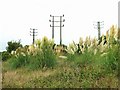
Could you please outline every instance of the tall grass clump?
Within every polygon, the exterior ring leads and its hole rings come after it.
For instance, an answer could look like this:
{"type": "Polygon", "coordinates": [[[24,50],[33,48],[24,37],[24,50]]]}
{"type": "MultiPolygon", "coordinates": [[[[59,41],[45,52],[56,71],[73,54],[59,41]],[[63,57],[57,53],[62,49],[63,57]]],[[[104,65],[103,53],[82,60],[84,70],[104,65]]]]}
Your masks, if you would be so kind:
{"type": "Polygon", "coordinates": [[[91,56],[94,56],[90,53],[89,53],[86,51],[87,52],[79,55],[80,54],[68,54],[68,61],[72,62],[79,67],[84,67],[92,62],[93,57],[91,56]]]}
{"type": "Polygon", "coordinates": [[[26,66],[29,62],[30,56],[28,55],[25,56],[21,54],[20,55],[11,57],[9,60],[9,65],[11,69],[15,69],[26,66]]]}
{"type": "Polygon", "coordinates": [[[89,65],[92,59],[93,53],[92,51],[88,51],[87,46],[87,44],[84,48],[84,46],[80,44],[75,44],[74,41],[72,45],[71,43],[70,46],[68,48],[68,56],[67,54],[68,61],[72,62],[76,65],[82,67],[87,65],[88,63],[89,65]]]}
{"type": "Polygon", "coordinates": [[[49,41],[47,37],[45,37],[41,40],[43,41],[37,40],[36,45],[36,46],[34,45],[33,47],[33,45],[27,48],[29,49],[25,52],[21,52],[23,51],[21,49],[20,52],[16,55],[13,56],[9,61],[10,67],[14,69],[16,69],[22,67],[26,67],[33,70],[40,69],[42,69],[46,67],[47,68],[53,68],[56,64],[56,56],[53,51],[52,48],[54,42],[50,40],[49,41]]]}
{"type": "Polygon", "coordinates": [[[55,54],[51,51],[47,50],[48,51],[42,52],[38,51],[36,55],[30,57],[32,58],[28,60],[30,60],[28,67],[30,69],[34,70],[46,68],[53,68],[56,64],[56,58],[55,54]]]}
{"type": "Polygon", "coordinates": [[[120,55],[119,56],[118,46],[114,46],[114,47],[108,49],[108,52],[104,59],[105,59],[104,68],[105,66],[106,71],[110,72],[108,73],[118,72],[118,62],[120,55]]]}

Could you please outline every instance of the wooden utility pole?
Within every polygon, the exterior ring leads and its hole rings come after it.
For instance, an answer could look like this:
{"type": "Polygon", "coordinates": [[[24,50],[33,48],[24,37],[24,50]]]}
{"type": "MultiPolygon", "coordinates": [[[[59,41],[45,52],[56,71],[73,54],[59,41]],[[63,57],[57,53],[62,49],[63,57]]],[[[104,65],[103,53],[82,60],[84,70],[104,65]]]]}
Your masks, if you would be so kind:
{"type": "Polygon", "coordinates": [[[101,26],[100,28],[100,22],[97,22],[98,30],[98,40],[100,40],[101,33],[100,30],[101,26]]]}
{"type": "Polygon", "coordinates": [[[66,22],[64,21],[66,20],[61,18],[65,16],[64,15],[62,16],[54,16],[50,15],[51,18],[52,16],[52,20],[48,20],[53,23],[49,25],[51,26],[49,27],[52,27],[52,39],[54,39],[54,31],[55,27],[59,27],[60,29],[60,45],[62,45],[62,27],[64,27],[64,24],[63,26],[62,22],[66,22]],[[60,18],[60,20],[56,21],[55,22],[55,18],[60,18]],[[60,23],[60,25],[55,25],[56,23],[60,23]]]}
{"type": "Polygon", "coordinates": [[[33,45],[35,42],[35,36],[37,36],[36,33],[38,32],[34,31],[38,29],[36,29],[32,28],[34,29],[30,28],[31,32],[30,30],[30,36],[33,36],[33,45]]]}
{"type": "Polygon", "coordinates": [[[101,28],[103,28],[103,20],[102,22],[98,21],[96,26],[94,23],[94,28],[98,30],[98,40],[100,40],[101,34],[101,28]]]}

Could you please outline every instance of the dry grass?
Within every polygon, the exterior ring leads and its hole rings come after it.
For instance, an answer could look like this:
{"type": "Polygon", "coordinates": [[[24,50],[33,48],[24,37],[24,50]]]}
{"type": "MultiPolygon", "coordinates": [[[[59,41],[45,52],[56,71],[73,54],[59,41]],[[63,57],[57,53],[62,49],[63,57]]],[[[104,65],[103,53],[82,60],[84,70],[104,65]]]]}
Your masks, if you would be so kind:
{"type": "MultiPolygon", "coordinates": [[[[92,66],[90,65],[84,66],[83,68],[75,66],[72,66],[73,64],[64,60],[58,60],[59,63],[55,68],[51,69],[35,70],[36,71],[29,70],[23,67],[15,70],[9,70],[7,66],[7,62],[4,62],[3,65],[3,88],[11,87],[12,89],[14,87],[19,88],[25,87],[24,88],[30,87],[28,88],[43,87],[53,88],[58,87],[82,87],[87,88],[85,87],[100,88],[117,88],[118,86],[118,78],[115,76],[118,74],[113,73],[105,75],[101,73],[101,75],[98,79],[97,76],[95,79],[92,73],[94,72],[91,72],[97,69],[97,67],[92,64],[92,66]],[[82,75],[81,73],[83,72],[83,76],[80,75],[82,75]]],[[[101,72],[100,70],[99,72],[101,72]]]]}
{"type": "Polygon", "coordinates": [[[16,87],[23,86],[24,86],[25,83],[35,79],[36,78],[44,77],[48,77],[48,76],[53,74],[57,71],[56,70],[52,70],[40,71],[42,70],[36,71],[30,71],[23,69],[18,69],[14,71],[12,70],[5,72],[3,72],[3,88],[10,85],[11,87],[11,85],[16,87]]]}

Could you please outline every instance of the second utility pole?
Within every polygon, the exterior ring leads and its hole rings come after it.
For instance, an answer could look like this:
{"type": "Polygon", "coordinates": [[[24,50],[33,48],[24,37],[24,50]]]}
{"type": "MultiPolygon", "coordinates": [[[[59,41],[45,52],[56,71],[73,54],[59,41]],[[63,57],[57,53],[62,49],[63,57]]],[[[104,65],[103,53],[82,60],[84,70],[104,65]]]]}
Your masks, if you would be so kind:
{"type": "Polygon", "coordinates": [[[100,30],[101,26],[100,28],[100,22],[97,22],[98,32],[98,40],[100,40],[101,33],[100,30]]]}
{"type": "Polygon", "coordinates": [[[36,33],[38,33],[34,31],[38,29],[33,29],[35,28],[31,29],[30,27],[30,30],[33,30],[29,32],[33,34],[30,34],[30,36],[33,36],[33,46],[35,42],[35,36],[37,36],[36,33]]]}
{"type": "Polygon", "coordinates": [[[60,45],[62,45],[62,16],[60,16],[60,45]]]}
{"type": "Polygon", "coordinates": [[[101,36],[101,31],[100,31],[102,27],[103,29],[103,20],[102,22],[98,21],[97,24],[98,25],[93,24],[95,29],[99,30],[98,31],[98,40],[100,40],[101,36]]]}

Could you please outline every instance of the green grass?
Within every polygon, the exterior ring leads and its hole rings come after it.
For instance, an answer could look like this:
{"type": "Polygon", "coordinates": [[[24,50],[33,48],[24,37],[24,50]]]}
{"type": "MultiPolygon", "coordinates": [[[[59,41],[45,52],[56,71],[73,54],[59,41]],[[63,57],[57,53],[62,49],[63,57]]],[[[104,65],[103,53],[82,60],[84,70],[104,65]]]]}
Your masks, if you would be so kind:
{"type": "Polygon", "coordinates": [[[102,73],[98,74],[97,75],[95,71],[94,74],[92,71],[92,74],[90,70],[88,73],[88,69],[86,72],[86,69],[82,70],[79,69],[81,68],[74,69],[67,67],[65,68],[67,69],[60,68],[56,68],[56,70],[46,70],[45,72],[37,71],[37,74],[36,71],[30,71],[28,72],[24,70],[18,71],[20,70],[12,71],[8,71],[8,72],[4,74],[3,85],[3,87],[20,88],[20,87],[29,88],[36,88],[34,87],[41,88],[74,88],[99,88],[117,88],[118,86],[118,80],[116,76],[116,74],[112,74],[102,75],[102,73]]]}
{"type": "Polygon", "coordinates": [[[67,59],[62,59],[55,56],[54,57],[54,53],[49,52],[39,53],[37,55],[33,56],[21,56],[16,59],[12,58],[7,61],[3,62],[3,86],[4,88],[9,87],[13,88],[14,87],[18,88],[22,87],[27,88],[118,88],[118,59],[119,61],[118,47],[116,46],[107,50],[106,53],[101,53],[99,52],[94,55],[93,56],[92,52],[86,52],[83,54],[77,55],[79,54],[70,54],[66,55],[67,57],[67,59]],[[11,66],[8,65],[12,65],[14,69],[9,70],[11,66]]]}
{"type": "Polygon", "coordinates": [[[21,54],[17,55],[19,56],[14,56],[8,60],[8,65],[11,69],[15,69],[23,67],[31,70],[34,70],[46,68],[53,68],[56,64],[56,56],[53,52],[51,49],[51,51],[47,50],[48,51],[40,52],[40,51],[36,53],[38,54],[33,55],[24,54],[26,55],[21,54]]]}
{"type": "Polygon", "coordinates": [[[68,60],[60,59],[58,58],[57,60],[58,64],[59,65],[54,68],[48,68],[45,70],[38,69],[33,71],[28,69],[24,67],[19,68],[15,70],[9,70],[5,67],[4,66],[7,65],[7,62],[3,62],[3,69],[4,68],[6,68],[6,70],[3,70],[3,87],[9,87],[13,88],[14,87],[18,88],[22,87],[27,88],[63,88],[99,88],[117,88],[118,86],[118,84],[117,71],[112,72],[108,73],[106,73],[106,70],[103,65],[104,60],[99,61],[95,60],[89,64],[87,64],[84,66],[83,67],[75,65],[75,63],[73,62],[69,62],[68,60]]]}

